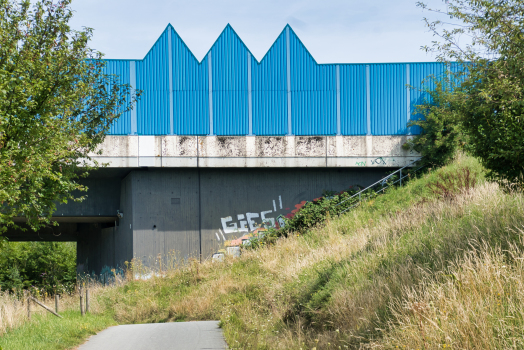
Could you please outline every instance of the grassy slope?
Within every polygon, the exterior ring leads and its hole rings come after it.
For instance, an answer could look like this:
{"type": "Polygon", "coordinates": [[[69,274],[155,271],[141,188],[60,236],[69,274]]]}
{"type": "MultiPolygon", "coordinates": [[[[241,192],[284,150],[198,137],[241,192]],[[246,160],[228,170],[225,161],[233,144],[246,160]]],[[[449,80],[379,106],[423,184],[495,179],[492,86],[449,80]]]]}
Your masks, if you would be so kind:
{"type": "Polygon", "coordinates": [[[454,163],[437,172],[455,173],[459,167],[468,167],[477,173],[478,182],[475,189],[452,200],[438,200],[426,185],[438,180],[435,172],[413,181],[403,188],[395,189],[349,213],[303,235],[281,239],[273,246],[245,252],[240,259],[228,259],[221,263],[192,264],[185,269],[169,272],[165,278],[128,282],[124,287],[100,289],[97,295],[101,308],[110,311],[119,323],[158,322],[209,319],[220,319],[230,347],[242,349],[356,348],[363,347],[390,348],[503,348],[522,345],[523,316],[519,310],[524,298],[521,294],[524,277],[521,227],[524,217],[524,201],[521,194],[505,193],[495,184],[485,182],[482,177],[483,171],[475,160],[462,156],[454,163]]]}
{"type": "Polygon", "coordinates": [[[0,337],[0,348],[5,350],[10,349],[23,349],[40,350],[69,349],[81,343],[87,338],[108,327],[117,324],[110,315],[96,314],[98,315],[89,314],[85,317],[81,317],[79,312],[69,310],[61,313],[64,318],[60,319],[54,316],[50,316],[39,314],[34,314],[32,322],[23,325],[5,334],[0,337]]]}

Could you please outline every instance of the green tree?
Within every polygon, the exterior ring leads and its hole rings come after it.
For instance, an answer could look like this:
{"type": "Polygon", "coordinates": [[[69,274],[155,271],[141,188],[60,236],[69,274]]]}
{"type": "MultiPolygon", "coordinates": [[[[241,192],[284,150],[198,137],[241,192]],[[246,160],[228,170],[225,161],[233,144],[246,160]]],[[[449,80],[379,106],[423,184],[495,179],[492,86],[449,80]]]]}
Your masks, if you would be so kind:
{"type": "Polygon", "coordinates": [[[41,292],[46,292],[49,294],[69,292],[73,290],[76,282],[76,244],[71,242],[8,242],[0,251],[0,290],[19,291],[26,288],[36,288],[41,292]]]}
{"type": "Polygon", "coordinates": [[[113,121],[130,108],[136,98],[128,85],[120,84],[118,77],[104,73],[104,62],[100,60],[102,54],[88,47],[93,31],[88,28],[78,31],[68,25],[73,13],[70,7],[70,0],[38,0],[33,6],[29,0],[0,0],[0,233],[14,223],[13,218],[20,216],[26,217],[31,228],[36,229],[50,223],[50,218],[58,203],[64,203],[70,200],[82,200],[81,196],[74,196],[72,191],[86,191],[78,182],[79,174],[98,166],[90,160],[88,154],[95,151],[113,121]]]}
{"type": "Polygon", "coordinates": [[[421,128],[421,133],[408,141],[404,146],[405,149],[412,149],[420,153],[423,157],[423,162],[428,165],[433,166],[443,166],[453,158],[458,149],[464,149],[467,141],[467,136],[464,132],[461,123],[461,118],[460,111],[455,108],[455,96],[453,92],[454,77],[446,75],[446,77],[439,77],[431,76],[425,79],[423,90],[425,93],[425,98],[415,109],[414,114],[419,116],[419,118],[412,119],[408,126],[410,127],[417,126],[421,128]]]}
{"type": "Polygon", "coordinates": [[[492,177],[515,179],[524,172],[524,90],[524,0],[447,0],[445,10],[429,9],[423,2],[417,5],[442,15],[448,19],[433,21],[426,19],[426,24],[438,39],[424,49],[430,52],[435,52],[440,61],[456,61],[455,67],[466,67],[467,73],[460,87],[453,91],[452,108],[460,116],[462,125],[469,138],[471,152],[480,159],[492,177]]]}

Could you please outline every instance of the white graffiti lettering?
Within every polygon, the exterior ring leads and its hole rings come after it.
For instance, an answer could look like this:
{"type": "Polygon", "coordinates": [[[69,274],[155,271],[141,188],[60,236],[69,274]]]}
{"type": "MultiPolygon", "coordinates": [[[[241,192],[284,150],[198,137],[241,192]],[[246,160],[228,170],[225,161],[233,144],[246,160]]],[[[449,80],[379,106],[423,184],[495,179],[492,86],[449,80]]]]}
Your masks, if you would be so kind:
{"type": "Polygon", "coordinates": [[[230,226],[228,226],[228,222],[230,222],[233,220],[231,216],[226,217],[222,218],[221,219],[222,227],[224,231],[226,234],[236,232],[238,231],[238,228],[237,223],[234,223],[230,226]]]}
{"type": "Polygon", "coordinates": [[[246,213],[247,219],[249,226],[250,231],[254,231],[258,227],[256,223],[253,219],[256,218],[260,217],[258,213],[246,213]]]}
{"type": "Polygon", "coordinates": [[[275,227],[275,219],[273,218],[269,218],[264,215],[269,214],[273,212],[274,211],[268,210],[270,211],[265,211],[261,212],[261,217],[262,221],[265,226],[265,228],[274,227],[275,227]],[[271,225],[268,225],[268,222],[271,222],[271,225]]]}
{"type": "MultiPolygon", "coordinates": [[[[226,240],[225,235],[232,233],[243,233],[252,232],[263,226],[265,229],[275,227],[277,222],[280,227],[283,227],[284,223],[284,219],[281,217],[276,218],[268,215],[274,213],[276,214],[278,209],[276,200],[272,200],[272,204],[273,210],[262,211],[259,213],[254,213],[250,212],[243,214],[237,214],[236,217],[238,222],[234,222],[232,216],[229,216],[221,218],[222,231],[220,228],[218,233],[216,231],[217,240],[220,241],[221,239],[226,240]],[[258,217],[262,221],[259,225],[256,220],[258,217]]],[[[283,209],[282,200],[281,195],[278,198],[278,205],[280,209],[283,209]]]]}

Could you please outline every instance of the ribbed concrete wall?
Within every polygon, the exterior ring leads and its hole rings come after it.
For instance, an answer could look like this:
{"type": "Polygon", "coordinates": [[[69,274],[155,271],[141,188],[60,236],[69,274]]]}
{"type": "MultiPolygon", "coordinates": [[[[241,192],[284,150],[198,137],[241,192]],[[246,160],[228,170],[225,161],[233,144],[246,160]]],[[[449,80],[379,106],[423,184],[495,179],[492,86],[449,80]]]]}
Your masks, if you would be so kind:
{"type": "Polygon", "coordinates": [[[150,169],[132,170],[122,181],[120,197],[120,212],[124,215],[117,223],[117,227],[103,228],[109,224],[83,224],[79,237],[79,265],[87,271],[98,273],[103,269],[120,266],[134,258],[145,265],[158,266],[159,258],[164,262],[175,257],[181,262],[191,257],[206,259],[223,246],[224,242],[243,236],[261,226],[264,221],[270,224],[294,210],[299,203],[321,196],[324,190],[340,191],[355,185],[366,186],[386,175],[388,168],[340,169],[331,168],[285,169],[150,169]]]}

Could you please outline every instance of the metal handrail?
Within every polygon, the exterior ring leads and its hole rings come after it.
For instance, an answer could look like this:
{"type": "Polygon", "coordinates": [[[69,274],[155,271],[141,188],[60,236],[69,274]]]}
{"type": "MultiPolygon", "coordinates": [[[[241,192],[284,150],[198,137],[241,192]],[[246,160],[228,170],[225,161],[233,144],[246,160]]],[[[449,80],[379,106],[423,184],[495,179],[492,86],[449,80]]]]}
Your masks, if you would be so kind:
{"type": "MultiPolygon", "coordinates": [[[[420,161],[423,158],[421,157],[411,162],[407,165],[399,169],[380,180],[359,191],[359,192],[344,200],[336,204],[335,207],[336,207],[358,196],[359,200],[358,203],[345,209],[345,210],[339,213],[339,215],[359,205],[362,199],[362,193],[375,186],[381,183],[383,184],[387,184],[387,180],[393,176],[397,173],[401,173],[399,179],[385,187],[376,192],[377,194],[386,189],[392,186],[398,182],[400,182],[400,186],[402,186],[402,180],[410,175],[402,176],[402,170],[420,161]]],[[[414,170],[415,172],[419,170],[425,166],[422,166],[414,170]]]]}

